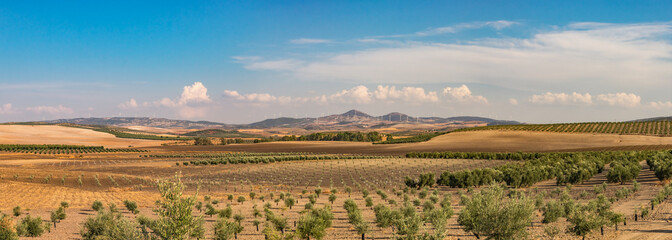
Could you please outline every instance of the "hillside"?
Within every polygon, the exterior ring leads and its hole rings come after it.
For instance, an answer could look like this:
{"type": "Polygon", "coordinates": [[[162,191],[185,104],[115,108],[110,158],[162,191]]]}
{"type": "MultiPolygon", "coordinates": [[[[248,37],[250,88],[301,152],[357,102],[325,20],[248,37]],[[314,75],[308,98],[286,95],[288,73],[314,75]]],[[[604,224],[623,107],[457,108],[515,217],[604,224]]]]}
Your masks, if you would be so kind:
{"type": "Polygon", "coordinates": [[[243,133],[238,131],[232,130],[234,131],[230,131],[219,129],[204,129],[206,130],[201,130],[190,132],[182,135],[185,135],[183,136],[204,137],[212,137],[235,138],[257,138],[262,137],[262,136],[254,134],[243,133]]]}
{"type": "Polygon", "coordinates": [[[672,116],[667,116],[665,117],[657,117],[649,118],[634,120],[631,122],[644,122],[661,121],[672,121],[672,116]]]}
{"type": "Polygon", "coordinates": [[[341,114],[335,114],[314,118],[292,118],[286,117],[270,119],[248,124],[229,124],[206,121],[175,120],[163,118],[133,117],[87,118],[62,119],[33,123],[38,124],[44,123],[49,124],[66,124],[109,126],[128,128],[150,132],[171,133],[163,130],[178,129],[182,132],[174,131],[172,133],[181,133],[209,129],[219,129],[229,131],[248,129],[266,129],[266,135],[278,133],[275,129],[289,129],[287,133],[322,131],[367,131],[371,130],[387,132],[450,130],[469,127],[505,124],[521,124],[515,121],[504,121],[482,117],[462,116],[445,118],[439,117],[423,117],[411,116],[403,113],[395,112],[379,116],[375,116],[356,110],[351,110],[341,114]]]}
{"type": "Polygon", "coordinates": [[[141,126],[159,128],[170,128],[193,129],[216,128],[229,128],[234,125],[205,121],[176,120],[161,118],[137,117],[112,117],[110,118],[84,118],[62,119],[46,121],[46,123],[58,124],[59,123],[67,123],[83,125],[93,125],[116,126],[124,127],[131,126],[141,126]]]}
{"type": "Polygon", "coordinates": [[[672,136],[672,121],[639,121],[635,122],[601,122],[549,124],[508,125],[488,126],[456,130],[460,131],[499,130],[518,131],[551,132],[566,133],[594,133],[607,134],[630,135],[666,136],[672,136]]]}

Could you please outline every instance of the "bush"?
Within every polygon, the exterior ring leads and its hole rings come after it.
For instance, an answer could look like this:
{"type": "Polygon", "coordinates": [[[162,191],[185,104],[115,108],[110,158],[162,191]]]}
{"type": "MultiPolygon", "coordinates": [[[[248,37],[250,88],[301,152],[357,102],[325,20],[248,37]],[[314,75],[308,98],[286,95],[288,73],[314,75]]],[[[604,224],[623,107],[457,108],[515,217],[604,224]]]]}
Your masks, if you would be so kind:
{"type": "Polygon", "coordinates": [[[555,200],[550,200],[552,201],[547,202],[545,206],[543,206],[541,210],[543,211],[543,218],[542,223],[551,223],[557,221],[557,219],[561,217],[565,217],[565,209],[563,205],[559,202],[555,200]]]}
{"type": "Polygon", "coordinates": [[[607,178],[608,182],[617,182],[621,184],[625,184],[626,182],[631,181],[637,178],[641,169],[641,165],[636,161],[627,161],[615,161],[610,164],[610,169],[607,174],[607,178]]]}
{"type": "Polygon", "coordinates": [[[229,222],[228,220],[220,218],[221,219],[218,219],[214,227],[215,237],[216,240],[227,240],[233,238],[237,238],[237,234],[241,232],[242,232],[243,228],[238,222],[229,222]]]}
{"type": "Polygon", "coordinates": [[[319,240],[323,238],[326,233],[326,229],[330,228],[332,224],[333,215],[329,206],[322,208],[315,208],[306,214],[300,217],[297,226],[297,234],[300,238],[305,239],[309,239],[312,237],[319,240]]]}
{"type": "Polygon", "coordinates": [[[192,211],[197,199],[197,193],[189,197],[182,197],[185,187],[179,177],[175,176],[173,180],[162,180],[157,183],[158,189],[162,199],[157,202],[158,208],[153,210],[160,217],[152,224],[151,228],[154,234],[163,239],[187,239],[190,237],[202,238],[204,233],[203,226],[204,222],[202,216],[193,216],[192,211]]]}
{"type": "Polygon", "coordinates": [[[13,240],[17,240],[19,239],[17,234],[15,231],[15,227],[13,221],[7,216],[3,214],[0,214],[0,239],[13,240]]]}
{"type": "Polygon", "coordinates": [[[103,208],[103,203],[97,200],[95,200],[92,205],[92,209],[95,211],[101,211],[103,208]]]}
{"type": "Polygon", "coordinates": [[[420,188],[427,186],[428,187],[432,187],[435,183],[435,178],[434,173],[425,173],[427,174],[422,174],[419,176],[418,185],[417,187],[420,188]]]}
{"type": "Polygon", "coordinates": [[[136,214],[140,211],[137,210],[138,207],[136,202],[127,200],[123,200],[125,201],[123,202],[125,206],[131,213],[136,214]]]}
{"type": "Polygon", "coordinates": [[[52,211],[50,214],[50,219],[55,227],[56,227],[56,223],[62,221],[60,220],[64,220],[66,217],[65,209],[61,206],[56,211],[52,211]]]}
{"type": "Polygon", "coordinates": [[[17,235],[25,237],[38,237],[42,235],[44,231],[49,229],[50,227],[49,223],[44,223],[40,217],[32,217],[29,215],[22,219],[21,221],[16,227],[17,235]]]}
{"type": "Polygon", "coordinates": [[[21,210],[20,206],[17,206],[13,208],[13,215],[16,217],[20,216],[22,214],[22,210],[21,210]]]}
{"type": "Polygon", "coordinates": [[[476,236],[486,236],[492,239],[521,239],[527,236],[526,227],[530,225],[532,215],[534,211],[534,206],[532,202],[526,198],[524,194],[513,197],[507,198],[501,185],[493,184],[473,195],[471,199],[467,200],[463,209],[459,215],[458,222],[466,232],[471,232],[476,236]]]}
{"type": "Polygon", "coordinates": [[[209,138],[205,137],[197,137],[195,138],[194,139],[194,145],[212,145],[212,141],[209,138]]]}
{"type": "MultiPolygon", "coordinates": [[[[80,233],[84,240],[113,239],[142,239],[143,235],[136,223],[130,221],[118,214],[103,210],[99,212],[95,217],[88,217],[84,223],[80,233]]],[[[139,222],[150,225],[145,218],[139,218],[139,222]]]]}

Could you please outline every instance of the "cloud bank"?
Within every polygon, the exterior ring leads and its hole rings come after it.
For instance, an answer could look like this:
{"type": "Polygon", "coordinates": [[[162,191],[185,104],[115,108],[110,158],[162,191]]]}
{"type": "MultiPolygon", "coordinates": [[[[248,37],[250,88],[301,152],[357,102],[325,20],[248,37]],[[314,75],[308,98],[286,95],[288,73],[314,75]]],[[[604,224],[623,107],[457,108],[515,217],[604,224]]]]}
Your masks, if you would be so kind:
{"type": "MultiPolygon", "coordinates": [[[[413,42],[409,44],[314,56],[309,59],[281,59],[269,61],[260,60],[244,63],[246,69],[255,70],[284,71],[291,73],[293,77],[310,81],[344,81],[356,84],[375,83],[399,84],[420,83],[478,83],[517,89],[558,89],[569,83],[573,84],[582,83],[588,90],[607,86],[617,89],[645,88],[669,83],[672,78],[672,45],[668,39],[672,34],[672,23],[619,24],[575,23],[556,30],[542,31],[527,38],[511,38],[483,39],[460,43],[413,42]]],[[[448,28],[438,28],[415,34],[423,35],[450,32],[448,28]]],[[[495,28],[503,28],[515,24],[508,22],[493,22],[486,24],[495,28]]],[[[367,38],[372,41],[381,39],[367,38]]]]}
{"type": "Polygon", "coordinates": [[[223,95],[227,98],[241,102],[253,103],[278,104],[301,103],[308,103],[308,102],[320,104],[338,103],[359,104],[388,103],[407,103],[411,104],[430,103],[435,103],[443,100],[454,103],[474,103],[487,104],[488,102],[486,98],[482,96],[472,95],[471,90],[465,85],[455,88],[446,87],[443,91],[443,96],[439,96],[436,91],[428,91],[420,87],[407,87],[399,88],[389,85],[378,85],[375,90],[371,90],[367,87],[363,85],[359,85],[352,88],[338,91],[332,94],[327,95],[300,97],[280,96],[276,96],[266,93],[254,93],[242,94],[234,90],[225,90],[223,95]]]}

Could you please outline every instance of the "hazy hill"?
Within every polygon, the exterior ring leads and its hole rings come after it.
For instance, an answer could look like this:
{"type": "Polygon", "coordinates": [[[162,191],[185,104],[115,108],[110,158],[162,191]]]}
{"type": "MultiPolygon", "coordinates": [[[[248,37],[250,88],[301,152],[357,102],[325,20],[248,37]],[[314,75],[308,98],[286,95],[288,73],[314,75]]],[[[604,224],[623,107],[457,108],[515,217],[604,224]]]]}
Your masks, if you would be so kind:
{"type": "Polygon", "coordinates": [[[630,121],[633,122],[644,122],[661,121],[672,121],[672,116],[667,116],[665,117],[657,117],[641,119],[630,121]]]}
{"type": "Polygon", "coordinates": [[[54,120],[45,122],[50,123],[68,123],[84,125],[95,125],[118,126],[124,127],[129,126],[140,126],[160,128],[171,128],[194,129],[217,128],[230,128],[235,125],[204,121],[173,120],[172,119],[141,117],[112,117],[110,118],[85,118],[63,119],[54,120]]]}
{"type": "Polygon", "coordinates": [[[120,127],[139,126],[167,129],[188,129],[192,130],[221,129],[230,132],[204,132],[203,135],[236,135],[231,131],[242,129],[264,129],[279,128],[302,129],[312,131],[351,130],[366,130],[380,128],[396,128],[403,125],[404,130],[413,130],[415,125],[420,129],[435,129],[458,128],[477,125],[481,126],[486,125],[517,124],[521,123],[514,121],[504,121],[482,117],[464,116],[444,118],[438,117],[424,117],[410,116],[404,113],[394,112],[379,116],[374,116],[354,109],[341,114],[336,114],[315,118],[292,118],[286,117],[270,119],[248,124],[229,124],[205,121],[176,120],[161,118],[135,117],[88,118],[59,119],[45,122],[50,124],[65,123],[87,125],[93,125],[116,126],[120,127]]]}

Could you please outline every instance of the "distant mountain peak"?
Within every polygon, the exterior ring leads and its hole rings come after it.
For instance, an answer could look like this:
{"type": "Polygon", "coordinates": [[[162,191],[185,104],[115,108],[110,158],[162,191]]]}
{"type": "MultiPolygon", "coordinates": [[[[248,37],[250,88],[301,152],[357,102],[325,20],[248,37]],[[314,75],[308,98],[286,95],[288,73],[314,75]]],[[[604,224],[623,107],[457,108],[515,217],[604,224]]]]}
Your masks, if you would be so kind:
{"type": "Polygon", "coordinates": [[[341,115],[341,116],[348,117],[366,117],[368,118],[373,117],[363,112],[353,109],[349,111],[342,114],[341,115]]]}

